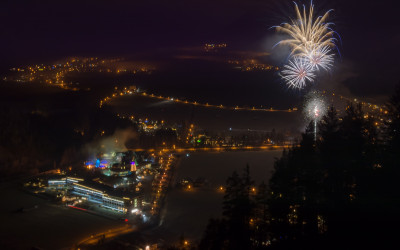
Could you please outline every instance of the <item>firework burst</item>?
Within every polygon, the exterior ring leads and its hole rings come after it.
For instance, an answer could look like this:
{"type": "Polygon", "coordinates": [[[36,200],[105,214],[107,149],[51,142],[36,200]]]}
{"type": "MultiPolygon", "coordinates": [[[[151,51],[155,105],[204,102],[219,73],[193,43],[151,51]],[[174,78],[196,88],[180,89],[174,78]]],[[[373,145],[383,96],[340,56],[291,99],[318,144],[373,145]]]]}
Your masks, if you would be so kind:
{"type": "Polygon", "coordinates": [[[307,99],[303,109],[306,117],[310,120],[317,121],[321,120],[322,118],[326,113],[327,109],[324,98],[317,92],[312,92],[307,99]]]}
{"type": "Polygon", "coordinates": [[[310,93],[307,98],[304,107],[303,111],[305,114],[309,121],[313,121],[314,133],[314,140],[317,140],[317,124],[323,117],[326,113],[327,111],[327,107],[325,103],[325,101],[322,95],[318,92],[314,91],[315,92],[310,93]]]}
{"type": "Polygon", "coordinates": [[[331,48],[335,47],[336,38],[334,36],[335,32],[330,27],[334,23],[325,22],[332,10],[327,11],[323,16],[314,17],[314,8],[311,2],[308,14],[304,5],[302,13],[296,3],[295,4],[296,19],[292,19],[290,23],[284,23],[280,26],[275,26],[277,31],[288,34],[291,38],[277,42],[277,45],[289,45],[291,48],[291,55],[306,56],[316,48],[328,47],[331,48]]]}
{"type": "Polygon", "coordinates": [[[284,23],[280,26],[274,26],[278,32],[286,33],[290,38],[280,41],[275,45],[288,45],[291,49],[288,64],[284,66],[281,75],[289,87],[302,89],[309,83],[313,82],[317,71],[321,69],[328,71],[333,65],[335,55],[332,52],[336,45],[337,39],[334,37],[337,33],[330,27],[334,24],[326,21],[331,10],[327,11],[323,16],[314,17],[314,7],[312,1],[307,14],[305,5],[301,11],[295,2],[296,19],[291,19],[291,23],[284,23]]]}
{"type": "Polygon", "coordinates": [[[334,60],[334,54],[330,54],[331,50],[328,46],[323,46],[325,47],[318,47],[310,51],[306,56],[310,65],[313,69],[318,70],[321,68],[328,71],[333,64],[334,60]]]}
{"type": "Polygon", "coordinates": [[[315,77],[312,67],[308,60],[304,58],[300,57],[295,57],[291,60],[290,60],[288,64],[284,66],[282,72],[281,70],[281,75],[282,77],[287,83],[289,87],[301,89],[302,87],[303,89],[306,84],[306,80],[307,81],[313,82],[315,77]]]}

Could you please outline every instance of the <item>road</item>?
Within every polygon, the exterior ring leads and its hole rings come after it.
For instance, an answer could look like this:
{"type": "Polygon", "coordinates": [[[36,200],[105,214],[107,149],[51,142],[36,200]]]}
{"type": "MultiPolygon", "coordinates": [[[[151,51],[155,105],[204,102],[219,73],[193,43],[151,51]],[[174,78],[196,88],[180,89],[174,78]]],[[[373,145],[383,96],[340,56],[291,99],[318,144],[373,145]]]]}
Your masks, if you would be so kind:
{"type": "Polygon", "coordinates": [[[180,148],[162,148],[154,149],[134,148],[130,148],[127,150],[136,151],[142,151],[155,152],[160,151],[164,152],[177,153],[191,152],[220,151],[220,152],[227,151],[241,151],[250,150],[252,151],[278,149],[283,149],[292,147],[292,145],[268,145],[266,146],[250,146],[238,147],[234,146],[224,147],[202,147],[180,148]]]}
{"type": "Polygon", "coordinates": [[[118,228],[112,229],[92,235],[84,239],[83,239],[77,243],[75,249],[79,249],[79,248],[84,246],[98,244],[100,241],[113,238],[122,235],[130,233],[136,231],[137,229],[136,227],[128,224],[126,225],[118,228]]]}
{"type": "Polygon", "coordinates": [[[234,110],[258,111],[267,112],[296,112],[297,108],[282,109],[266,108],[247,107],[233,106],[235,107],[230,106],[218,105],[214,105],[206,103],[200,103],[195,101],[181,100],[176,98],[170,97],[160,96],[152,94],[147,94],[146,92],[132,91],[128,90],[125,86],[125,89],[121,91],[113,93],[111,96],[106,97],[100,101],[99,106],[102,107],[105,103],[110,101],[116,98],[127,95],[137,95],[160,100],[178,103],[186,105],[191,105],[217,109],[234,110]]]}

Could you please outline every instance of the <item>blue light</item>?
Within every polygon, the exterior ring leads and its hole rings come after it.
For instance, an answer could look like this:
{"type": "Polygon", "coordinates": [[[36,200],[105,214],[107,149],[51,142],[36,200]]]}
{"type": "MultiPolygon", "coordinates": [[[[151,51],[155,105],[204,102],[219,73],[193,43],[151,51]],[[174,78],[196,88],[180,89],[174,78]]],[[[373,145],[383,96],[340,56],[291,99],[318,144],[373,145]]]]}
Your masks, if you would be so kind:
{"type": "Polygon", "coordinates": [[[96,168],[100,167],[100,159],[97,159],[96,162],[95,166],[96,168]]]}

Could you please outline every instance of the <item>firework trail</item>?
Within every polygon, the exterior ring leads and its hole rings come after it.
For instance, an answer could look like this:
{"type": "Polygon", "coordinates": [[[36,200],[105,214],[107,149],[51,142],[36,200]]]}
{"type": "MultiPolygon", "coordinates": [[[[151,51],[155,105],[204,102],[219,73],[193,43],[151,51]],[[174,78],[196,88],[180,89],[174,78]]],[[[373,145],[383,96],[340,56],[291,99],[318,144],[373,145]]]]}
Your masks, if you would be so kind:
{"type": "Polygon", "coordinates": [[[317,122],[319,122],[327,112],[327,106],[323,97],[320,93],[316,92],[313,92],[308,95],[306,102],[304,106],[304,112],[306,116],[309,120],[313,121],[314,125],[314,140],[316,140],[317,136],[317,122]]]}
{"type": "Polygon", "coordinates": [[[326,113],[327,107],[325,103],[325,101],[323,97],[320,93],[314,91],[308,95],[306,102],[304,106],[304,111],[309,120],[316,120],[318,121],[322,119],[322,118],[326,113]]]}

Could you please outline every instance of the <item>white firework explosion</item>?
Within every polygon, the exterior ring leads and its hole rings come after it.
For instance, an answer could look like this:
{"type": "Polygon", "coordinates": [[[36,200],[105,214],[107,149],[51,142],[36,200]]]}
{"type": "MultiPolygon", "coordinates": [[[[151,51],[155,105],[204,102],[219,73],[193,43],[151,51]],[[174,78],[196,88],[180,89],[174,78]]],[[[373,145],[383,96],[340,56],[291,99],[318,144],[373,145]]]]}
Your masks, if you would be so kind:
{"type": "Polygon", "coordinates": [[[334,54],[330,54],[331,50],[332,49],[327,46],[323,46],[325,47],[318,47],[310,51],[306,56],[306,57],[312,68],[318,71],[321,68],[327,71],[332,67],[334,60],[334,54]]]}
{"type": "Polygon", "coordinates": [[[314,81],[315,75],[313,71],[312,67],[308,60],[302,57],[293,57],[288,63],[288,64],[284,66],[282,71],[281,72],[281,77],[285,80],[289,87],[294,88],[303,89],[306,85],[307,81],[312,82],[314,81]]]}
{"type": "Polygon", "coordinates": [[[304,106],[304,112],[306,116],[309,120],[316,121],[320,121],[325,114],[326,114],[327,108],[324,98],[317,92],[313,92],[307,100],[304,106]]]}

